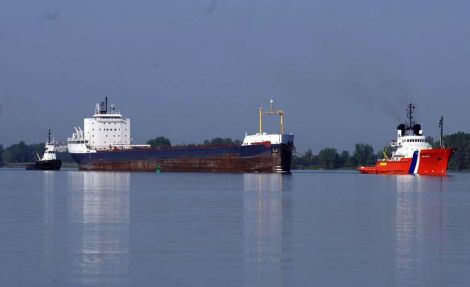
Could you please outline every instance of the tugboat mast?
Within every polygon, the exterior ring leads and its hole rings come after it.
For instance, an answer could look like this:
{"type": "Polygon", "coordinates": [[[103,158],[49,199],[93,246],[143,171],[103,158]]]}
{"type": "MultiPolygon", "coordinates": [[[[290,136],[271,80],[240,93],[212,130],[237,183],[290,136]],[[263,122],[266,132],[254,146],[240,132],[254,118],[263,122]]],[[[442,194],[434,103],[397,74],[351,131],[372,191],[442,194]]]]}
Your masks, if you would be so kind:
{"type": "Polygon", "coordinates": [[[51,131],[52,130],[48,129],[48,139],[47,143],[51,143],[52,139],[51,135],[51,131]]]}

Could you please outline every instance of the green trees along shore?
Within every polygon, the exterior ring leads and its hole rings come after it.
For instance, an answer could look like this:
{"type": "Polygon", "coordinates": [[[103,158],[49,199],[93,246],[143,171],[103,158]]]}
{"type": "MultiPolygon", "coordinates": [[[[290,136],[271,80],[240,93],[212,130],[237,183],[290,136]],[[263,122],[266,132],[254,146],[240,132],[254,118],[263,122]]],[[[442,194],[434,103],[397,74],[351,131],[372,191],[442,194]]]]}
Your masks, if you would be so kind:
{"type": "MultiPolygon", "coordinates": [[[[5,148],[0,144],[0,166],[7,165],[22,163],[29,163],[34,162],[38,159],[36,155],[42,156],[44,152],[45,148],[44,149],[45,143],[26,144],[23,140],[18,143],[5,148]]],[[[66,152],[57,153],[57,158],[64,162],[68,162],[72,163],[73,160],[70,155],[66,152]]]]}
{"type": "MultiPolygon", "coordinates": [[[[315,155],[310,148],[302,154],[296,153],[293,154],[293,169],[327,169],[356,168],[361,165],[374,165],[377,159],[384,157],[384,153],[390,155],[390,151],[387,146],[375,153],[371,145],[363,143],[359,143],[355,145],[352,153],[346,150],[341,152],[334,148],[330,147],[322,149],[315,155]]],[[[44,143],[26,144],[23,140],[18,143],[5,147],[0,144],[0,166],[22,163],[34,162],[37,158],[36,154],[42,155],[44,151],[44,143]]],[[[449,164],[449,169],[461,171],[470,169],[470,133],[458,132],[444,137],[444,143],[446,147],[456,148],[456,151],[449,164]]],[[[153,147],[160,148],[208,145],[240,145],[242,141],[229,138],[218,138],[208,139],[201,143],[195,143],[172,145],[170,139],[160,136],[146,142],[153,147]]],[[[66,163],[73,163],[71,156],[66,152],[62,153],[58,153],[57,157],[66,163]]],[[[440,144],[434,141],[430,138],[429,140],[434,147],[440,144]]]]}
{"type": "Polygon", "coordinates": [[[374,165],[378,157],[374,153],[372,145],[366,144],[356,144],[355,149],[352,155],[350,155],[349,151],[343,151],[339,154],[336,148],[323,148],[316,156],[310,148],[302,155],[294,154],[293,159],[293,165],[294,169],[329,169],[350,168],[354,168],[360,165],[374,165]]]}

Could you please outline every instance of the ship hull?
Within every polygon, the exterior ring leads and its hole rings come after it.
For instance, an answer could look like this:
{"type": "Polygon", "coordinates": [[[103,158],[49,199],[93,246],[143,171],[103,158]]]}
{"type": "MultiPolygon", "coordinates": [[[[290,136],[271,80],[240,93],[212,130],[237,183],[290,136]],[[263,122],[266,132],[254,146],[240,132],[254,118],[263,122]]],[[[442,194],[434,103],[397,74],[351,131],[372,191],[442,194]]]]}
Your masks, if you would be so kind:
{"type": "Polygon", "coordinates": [[[97,151],[93,153],[71,153],[72,158],[78,163],[81,170],[121,171],[178,172],[263,172],[270,173],[274,172],[283,173],[289,173],[291,168],[292,148],[290,145],[282,144],[268,144],[264,144],[243,146],[214,146],[192,147],[170,148],[161,149],[153,148],[139,148],[127,150],[114,149],[116,150],[97,151]]]}
{"type": "Polygon", "coordinates": [[[412,158],[404,158],[398,161],[388,160],[380,161],[374,166],[363,166],[359,167],[358,171],[365,174],[411,174],[426,175],[443,176],[447,174],[448,163],[455,150],[450,148],[435,148],[433,149],[426,149],[419,151],[415,151],[412,158]]]}
{"type": "Polygon", "coordinates": [[[61,161],[56,159],[57,160],[45,160],[37,161],[36,163],[28,165],[26,167],[27,170],[60,170],[62,163],[61,161]]]}

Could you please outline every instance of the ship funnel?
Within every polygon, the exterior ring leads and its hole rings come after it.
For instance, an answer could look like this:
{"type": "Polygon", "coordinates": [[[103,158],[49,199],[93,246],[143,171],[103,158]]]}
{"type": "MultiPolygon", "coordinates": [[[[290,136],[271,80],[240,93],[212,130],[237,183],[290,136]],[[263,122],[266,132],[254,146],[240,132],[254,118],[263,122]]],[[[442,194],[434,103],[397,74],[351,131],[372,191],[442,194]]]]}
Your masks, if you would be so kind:
{"type": "Polygon", "coordinates": [[[406,129],[405,124],[401,124],[397,126],[398,136],[400,137],[405,135],[405,131],[406,129]]]}
{"type": "Polygon", "coordinates": [[[105,97],[105,100],[99,103],[99,113],[102,114],[107,114],[108,108],[108,97],[105,97]]]}
{"type": "Polygon", "coordinates": [[[414,135],[422,135],[422,131],[421,126],[420,124],[415,124],[413,127],[413,131],[414,135]]]}

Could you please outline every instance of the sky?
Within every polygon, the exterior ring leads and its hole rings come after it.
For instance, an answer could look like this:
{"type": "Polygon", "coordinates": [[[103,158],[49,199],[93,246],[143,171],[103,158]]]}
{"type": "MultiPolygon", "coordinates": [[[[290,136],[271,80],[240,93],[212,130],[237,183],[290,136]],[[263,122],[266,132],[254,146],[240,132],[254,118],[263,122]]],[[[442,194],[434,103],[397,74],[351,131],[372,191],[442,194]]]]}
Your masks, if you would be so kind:
{"type": "MultiPolygon", "coordinates": [[[[242,139],[246,132],[253,133],[258,129],[257,108],[267,106],[270,98],[286,113],[286,131],[294,134],[297,150],[302,152],[309,148],[316,152],[325,147],[352,151],[356,143],[370,143],[377,149],[387,145],[396,135],[396,126],[405,119],[406,104],[413,102],[416,106],[416,118],[422,125],[426,135],[438,137],[438,120],[444,114],[446,134],[461,131],[470,132],[470,16],[470,1],[402,0],[385,1],[369,0],[344,1],[332,0],[138,0],[134,1],[114,0],[0,0],[0,144],[6,146],[23,140],[28,143],[44,141],[49,127],[62,142],[71,135],[74,126],[83,126],[83,118],[92,116],[95,104],[107,96],[132,123],[132,135],[136,144],[158,136],[168,137],[174,143],[202,142],[205,138],[228,137],[242,139]]],[[[277,118],[267,120],[268,132],[278,132],[277,118]]]]}

